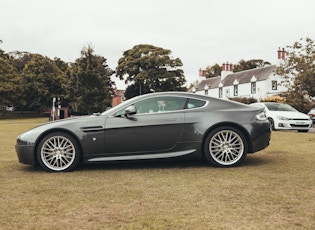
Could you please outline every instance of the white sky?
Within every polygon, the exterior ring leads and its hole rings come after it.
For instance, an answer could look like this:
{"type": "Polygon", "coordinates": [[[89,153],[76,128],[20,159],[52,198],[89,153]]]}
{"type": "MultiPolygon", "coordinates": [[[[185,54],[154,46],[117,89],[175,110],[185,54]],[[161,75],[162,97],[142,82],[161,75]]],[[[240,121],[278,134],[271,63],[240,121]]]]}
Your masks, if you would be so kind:
{"type": "MultiPolygon", "coordinates": [[[[0,48],[6,52],[10,52],[15,50],[41,54],[51,58],[58,57],[67,62],[72,62],[79,58],[82,47],[91,44],[97,54],[105,57],[110,68],[115,70],[119,58],[123,56],[123,52],[139,44],[149,44],[171,50],[174,58],[180,58],[183,63],[183,69],[188,83],[198,79],[198,68],[204,68],[209,65],[220,64],[227,61],[235,64],[241,60],[260,59],[276,64],[278,47],[287,47],[302,38],[310,37],[313,41],[315,37],[315,0],[309,0],[184,0],[76,0],[0,0],[0,38],[3,42],[0,48]]],[[[118,87],[123,87],[121,83],[117,82],[118,87]]]]}

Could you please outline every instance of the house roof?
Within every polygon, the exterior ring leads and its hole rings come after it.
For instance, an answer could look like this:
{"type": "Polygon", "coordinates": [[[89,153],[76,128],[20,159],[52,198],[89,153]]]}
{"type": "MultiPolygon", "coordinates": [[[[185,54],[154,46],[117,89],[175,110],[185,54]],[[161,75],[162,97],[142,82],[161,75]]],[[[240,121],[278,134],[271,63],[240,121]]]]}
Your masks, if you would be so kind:
{"type": "Polygon", "coordinates": [[[275,65],[270,65],[272,66],[266,66],[264,67],[247,70],[235,73],[228,74],[227,76],[222,79],[222,77],[220,76],[206,79],[197,84],[195,87],[197,91],[204,90],[205,86],[207,85],[209,89],[219,88],[219,84],[222,83],[224,87],[225,86],[232,86],[234,82],[234,81],[238,81],[238,84],[250,83],[253,76],[256,78],[256,81],[262,81],[268,79],[270,76],[274,71],[276,67],[275,65]]]}

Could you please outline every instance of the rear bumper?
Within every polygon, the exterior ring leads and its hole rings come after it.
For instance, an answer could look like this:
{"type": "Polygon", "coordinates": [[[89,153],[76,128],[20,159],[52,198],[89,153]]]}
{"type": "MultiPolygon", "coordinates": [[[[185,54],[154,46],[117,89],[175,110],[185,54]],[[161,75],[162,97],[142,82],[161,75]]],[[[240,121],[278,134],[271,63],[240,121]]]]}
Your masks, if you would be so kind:
{"type": "Polygon", "coordinates": [[[271,127],[269,121],[265,121],[267,122],[256,123],[253,127],[251,135],[252,139],[251,141],[251,145],[249,149],[249,153],[254,153],[264,149],[269,146],[271,139],[271,127]]]}

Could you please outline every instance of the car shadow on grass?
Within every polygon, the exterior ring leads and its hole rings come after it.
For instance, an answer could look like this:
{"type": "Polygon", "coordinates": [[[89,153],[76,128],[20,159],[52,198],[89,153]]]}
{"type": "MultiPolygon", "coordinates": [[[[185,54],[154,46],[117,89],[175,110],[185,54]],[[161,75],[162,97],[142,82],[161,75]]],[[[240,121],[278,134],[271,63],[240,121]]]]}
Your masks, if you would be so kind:
{"type": "Polygon", "coordinates": [[[82,171],[97,170],[130,170],[135,169],[133,170],[144,169],[161,169],[184,168],[207,167],[209,167],[206,161],[198,160],[153,160],[144,160],[140,161],[129,161],[111,162],[92,164],[87,164],[83,165],[78,169],[82,171]]]}
{"type": "MultiPolygon", "coordinates": [[[[172,169],[172,168],[176,169],[183,168],[181,169],[190,168],[204,168],[215,169],[213,168],[220,169],[227,169],[223,167],[217,167],[211,166],[206,160],[190,159],[188,160],[165,160],[135,161],[117,162],[113,162],[94,164],[82,165],[78,170],[82,171],[99,170],[130,170],[135,169],[133,170],[146,169],[172,169]]],[[[249,156],[239,165],[235,167],[256,167],[270,163],[270,159],[266,159],[261,157],[249,156]]],[[[234,166],[230,168],[235,168],[234,166]]]]}
{"type": "MultiPolygon", "coordinates": [[[[91,164],[84,164],[79,166],[75,171],[79,171],[81,172],[86,171],[109,170],[125,170],[158,169],[174,169],[197,168],[202,168],[217,169],[228,170],[228,168],[211,166],[206,160],[191,159],[167,160],[150,160],[132,161],[106,162],[91,164]]],[[[249,155],[240,165],[232,168],[254,167],[258,167],[264,165],[272,163],[271,159],[249,155]]],[[[20,165],[20,169],[21,171],[38,173],[36,172],[45,172],[39,165],[33,166],[20,165]]]]}

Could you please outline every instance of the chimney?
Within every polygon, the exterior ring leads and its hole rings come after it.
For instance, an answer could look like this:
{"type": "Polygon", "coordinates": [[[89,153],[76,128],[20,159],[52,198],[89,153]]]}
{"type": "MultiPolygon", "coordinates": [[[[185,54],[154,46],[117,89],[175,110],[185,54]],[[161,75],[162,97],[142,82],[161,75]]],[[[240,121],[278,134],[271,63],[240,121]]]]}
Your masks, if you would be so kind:
{"type": "Polygon", "coordinates": [[[281,55],[282,60],[285,60],[285,51],[283,47],[282,52],[282,57],[281,55]]]}
{"type": "Polygon", "coordinates": [[[280,48],[280,46],[277,52],[278,52],[278,58],[280,61],[281,57],[281,52],[282,52],[280,48]]]}
{"type": "Polygon", "coordinates": [[[203,71],[200,67],[199,72],[199,76],[201,77],[205,77],[206,73],[204,69],[203,71]]]}
{"type": "Polygon", "coordinates": [[[226,71],[226,64],[224,62],[222,65],[222,71],[226,71]]]}
{"type": "Polygon", "coordinates": [[[228,75],[232,73],[233,68],[233,64],[230,64],[227,62],[222,64],[221,79],[223,79],[228,75]]]}
{"type": "Polygon", "coordinates": [[[277,52],[278,52],[278,60],[280,61],[281,60],[285,60],[285,51],[283,47],[281,51],[281,49],[280,46],[277,52]]]}

